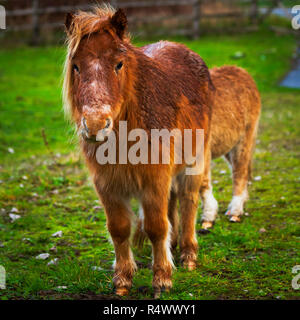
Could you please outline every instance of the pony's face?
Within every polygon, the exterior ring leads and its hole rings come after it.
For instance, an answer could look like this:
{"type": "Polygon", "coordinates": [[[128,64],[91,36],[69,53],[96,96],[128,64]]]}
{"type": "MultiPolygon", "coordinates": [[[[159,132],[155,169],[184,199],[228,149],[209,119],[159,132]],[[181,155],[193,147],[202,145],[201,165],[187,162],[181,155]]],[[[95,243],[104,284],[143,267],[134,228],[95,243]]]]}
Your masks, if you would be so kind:
{"type": "Polygon", "coordinates": [[[117,12],[113,17],[99,24],[97,31],[91,33],[82,37],[74,54],[71,58],[71,80],[73,100],[77,115],[76,118],[77,126],[82,135],[85,140],[95,142],[98,133],[104,130],[107,133],[113,129],[114,121],[119,115],[124,99],[124,86],[126,78],[127,60],[127,50],[123,43],[121,35],[114,19],[117,21],[121,17],[116,17],[117,12]]]}

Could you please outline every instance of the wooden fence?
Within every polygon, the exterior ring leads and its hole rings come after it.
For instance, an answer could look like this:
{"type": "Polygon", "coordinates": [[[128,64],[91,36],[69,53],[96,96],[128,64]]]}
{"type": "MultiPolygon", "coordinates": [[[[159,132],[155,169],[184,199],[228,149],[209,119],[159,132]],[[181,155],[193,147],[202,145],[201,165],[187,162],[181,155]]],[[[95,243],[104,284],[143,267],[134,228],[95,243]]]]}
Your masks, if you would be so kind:
{"type": "MultiPolygon", "coordinates": [[[[68,12],[73,12],[78,9],[87,10],[91,8],[91,4],[82,4],[73,6],[67,5],[43,7],[41,6],[42,0],[31,0],[31,7],[19,9],[9,10],[6,11],[7,19],[19,17],[30,17],[30,22],[22,24],[8,24],[7,30],[12,31],[32,31],[32,39],[38,39],[40,34],[41,29],[55,29],[64,27],[62,19],[54,22],[41,21],[40,17],[44,15],[55,15],[64,14],[68,12]]],[[[142,1],[129,1],[127,2],[114,0],[109,2],[115,7],[128,9],[169,7],[173,6],[180,7],[190,7],[190,13],[186,14],[177,14],[175,18],[179,21],[193,21],[192,28],[184,29],[175,29],[172,34],[190,35],[197,39],[199,32],[199,19],[200,9],[199,9],[201,0],[186,0],[142,1]]],[[[158,22],[164,19],[174,18],[174,16],[148,16],[146,14],[141,17],[129,16],[129,22],[136,21],[137,20],[144,23],[149,23],[158,22]]]]}
{"type": "MultiPolygon", "coordinates": [[[[111,0],[110,3],[115,7],[124,8],[128,13],[129,23],[133,26],[139,23],[143,25],[152,25],[155,23],[160,26],[155,30],[151,30],[151,34],[159,35],[165,33],[169,35],[184,35],[198,38],[200,33],[200,20],[210,18],[218,19],[221,18],[241,18],[241,16],[245,16],[245,12],[238,10],[228,10],[224,12],[219,12],[215,9],[214,5],[218,3],[236,3],[239,1],[195,0],[120,0],[111,0]],[[162,28],[163,22],[170,21],[175,19],[178,25],[168,29],[162,28]],[[177,8],[167,15],[157,13],[164,8],[177,8]],[[210,12],[204,9],[205,5],[209,5],[213,8],[210,12]],[[154,10],[155,14],[150,13],[154,10]],[[138,12],[143,14],[134,14],[138,12]]],[[[7,30],[14,31],[29,31],[31,34],[31,41],[34,45],[39,43],[41,30],[58,29],[63,29],[63,18],[65,13],[77,11],[77,9],[88,10],[95,1],[73,0],[74,5],[60,5],[67,1],[53,0],[53,2],[44,0],[16,0],[22,1],[28,5],[17,9],[12,6],[8,6],[14,1],[0,0],[0,4],[7,5],[6,14],[8,22],[7,25],[7,30]],[[45,6],[45,3],[55,3],[51,6],[45,6]]],[[[257,20],[258,11],[257,8],[257,0],[242,0],[249,3],[249,9],[247,14],[255,23],[257,20]]],[[[147,27],[144,31],[138,28],[134,28],[135,32],[137,29],[139,35],[147,34],[147,27]]],[[[281,1],[272,0],[275,5],[281,1]]]]}

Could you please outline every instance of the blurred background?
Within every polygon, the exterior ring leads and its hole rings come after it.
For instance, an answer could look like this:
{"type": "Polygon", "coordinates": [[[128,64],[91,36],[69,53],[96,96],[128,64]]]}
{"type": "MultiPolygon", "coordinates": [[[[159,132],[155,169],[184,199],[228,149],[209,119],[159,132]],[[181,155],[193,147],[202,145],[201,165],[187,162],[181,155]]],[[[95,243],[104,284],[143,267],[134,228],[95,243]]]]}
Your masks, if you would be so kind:
{"type": "MultiPolygon", "coordinates": [[[[279,32],[284,32],[287,25],[281,18],[291,18],[291,8],[295,1],[287,0],[140,0],[113,0],[107,2],[114,6],[124,8],[128,15],[131,33],[135,36],[145,37],[182,35],[196,39],[202,34],[210,33],[239,32],[248,32],[257,30],[258,24],[269,22],[271,27],[279,32]],[[273,27],[271,18],[277,22],[273,27]]],[[[6,37],[5,41],[26,41],[33,45],[56,42],[63,27],[65,13],[80,9],[87,10],[97,1],[77,0],[0,0],[0,4],[6,8],[7,24],[6,34],[0,33],[1,38],[6,37]]]]}

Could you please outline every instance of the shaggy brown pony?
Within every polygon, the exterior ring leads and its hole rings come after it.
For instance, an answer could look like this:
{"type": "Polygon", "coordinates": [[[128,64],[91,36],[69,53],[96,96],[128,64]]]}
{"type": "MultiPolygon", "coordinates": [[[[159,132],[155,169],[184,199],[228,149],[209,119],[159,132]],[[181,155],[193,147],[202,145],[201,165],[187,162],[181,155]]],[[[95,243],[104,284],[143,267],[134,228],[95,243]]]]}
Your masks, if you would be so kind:
{"type": "MultiPolygon", "coordinates": [[[[169,289],[172,285],[171,277],[173,264],[170,247],[176,248],[179,231],[179,220],[177,214],[177,198],[180,205],[180,241],[181,261],[190,271],[196,267],[197,253],[197,242],[195,228],[199,191],[203,200],[204,207],[203,222],[205,227],[214,221],[218,206],[212,195],[209,171],[210,159],[224,154],[233,166],[234,196],[230,208],[230,216],[237,217],[242,214],[242,205],[245,199],[252,152],[259,113],[259,96],[252,78],[240,68],[226,67],[209,71],[200,56],[188,49],[184,45],[163,41],[140,48],[133,47],[127,34],[127,18],[122,10],[115,11],[110,7],[96,7],[93,12],[79,12],[67,15],[66,24],[68,39],[68,52],[65,66],[64,89],[64,100],[65,110],[75,123],[79,134],[81,147],[94,182],[95,188],[105,209],[107,224],[115,249],[114,282],[117,294],[122,295],[128,294],[136,266],[130,247],[132,213],[129,205],[132,198],[137,198],[141,204],[141,227],[152,243],[153,251],[153,286],[156,298],[163,289],[169,289]],[[197,129],[204,129],[204,171],[197,175],[185,175],[187,163],[177,164],[171,159],[170,164],[99,164],[96,159],[97,148],[102,144],[96,139],[98,131],[115,132],[117,139],[117,153],[119,152],[118,145],[119,120],[127,121],[128,131],[137,128],[144,129],[149,135],[149,142],[151,146],[150,129],[180,129],[191,129],[194,134],[197,129]]],[[[195,153],[196,141],[193,134],[192,148],[195,153]]],[[[171,142],[170,151],[174,154],[174,143],[171,142]]],[[[159,151],[161,156],[161,145],[159,151]]]]}

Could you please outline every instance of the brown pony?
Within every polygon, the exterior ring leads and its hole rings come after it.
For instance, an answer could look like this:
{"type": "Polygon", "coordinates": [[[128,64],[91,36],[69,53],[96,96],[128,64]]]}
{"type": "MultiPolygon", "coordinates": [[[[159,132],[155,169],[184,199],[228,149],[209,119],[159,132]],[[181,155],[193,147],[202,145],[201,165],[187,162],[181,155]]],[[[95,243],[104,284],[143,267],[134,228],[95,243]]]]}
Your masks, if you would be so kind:
{"type": "MultiPolygon", "coordinates": [[[[127,18],[122,10],[116,11],[110,7],[95,7],[93,12],[81,12],[67,15],[66,24],[68,39],[68,51],[65,67],[64,90],[65,111],[70,114],[80,134],[80,143],[97,192],[105,208],[108,228],[115,248],[114,283],[118,295],[128,294],[136,266],[130,247],[130,241],[132,214],[129,204],[133,196],[141,202],[141,227],[152,243],[153,251],[153,286],[156,298],[160,295],[161,289],[169,289],[172,285],[171,277],[173,264],[171,250],[176,248],[179,231],[179,221],[177,213],[177,199],[180,205],[180,243],[181,261],[190,271],[196,267],[197,255],[197,242],[195,228],[199,191],[203,200],[204,207],[203,220],[204,227],[211,226],[217,212],[217,204],[212,195],[210,180],[210,159],[224,154],[233,166],[234,196],[230,206],[230,217],[237,217],[242,214],[250,171],[251,156],[260,109],[259,95],[252,79],[244,70],[234,67],[226,67],[209,71],[203,60],[197,54],[180,44],[163,41],[140,48],[133,47],[127,34],[127,18]],[[204,171],[197,175],[185,175],[186,163],[177,164],[171,159],[170,164],[99,164],[96,159],[97,148],[102,144],[96,138],[99,131],[114,132],[118,140],[119,124],[121,120],[127,121],[128,130],[140,128],[150,134],[151,129],[190,129],[194,132],[198,129],[204,129],[204,171]]],[[[171,141],[171,153],[174,153],[174,143],[171,141]]],[[[193,153],[197,144],[193,137],[193,153]]]]}

